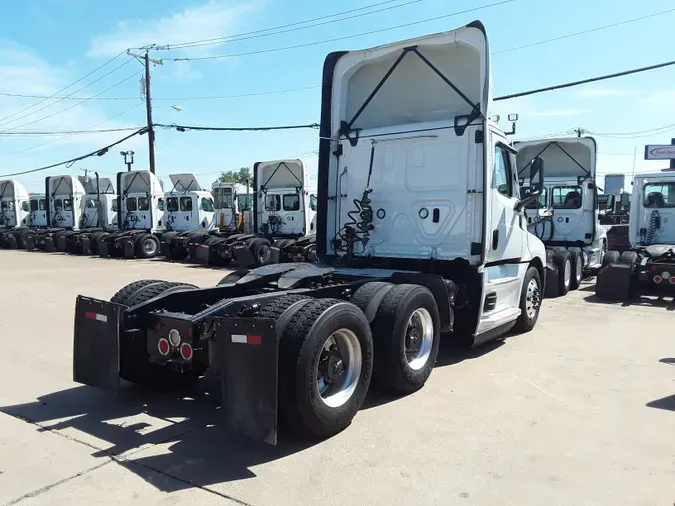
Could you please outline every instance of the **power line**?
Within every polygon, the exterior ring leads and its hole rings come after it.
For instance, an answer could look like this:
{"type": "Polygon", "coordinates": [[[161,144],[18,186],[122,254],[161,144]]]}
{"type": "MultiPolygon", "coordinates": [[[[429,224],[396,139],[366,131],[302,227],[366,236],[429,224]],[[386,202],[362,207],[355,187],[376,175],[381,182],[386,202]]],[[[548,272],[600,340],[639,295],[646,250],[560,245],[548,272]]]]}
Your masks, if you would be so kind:
{"type": "Polygon", "coordinates": [[[354,14],[337,19],[318,22],[319,23],[307,24],[318,20],[335,17],[340,15],[347,14],[372,8],[380,5],[387,4],[401,0],[388,0],[390,1],[380,2],[376,4],[318,18],[311,20],[293,23],[274,28],[265,29],[247,33],[197,41],[159,46],[153,46],[152,49],[157,50],[169,50],[208,46],[221,44],[227,42],[238,42],[244,40],[254,39],[282,34],[330,24],[383,12],[422,2],[424,0],[410,0],[404,3],[397,5],[390,6],[364,13],[354,14]],[[293,27],[282,30],[279,29],[287,27],[293,27]],[[305,24],[307,26],[296,26],[305,24]]]}
{"type": "Polygon", "coordinates": [[[385,28],[323,40],[276,48],[271,48],[247,52],[188,58],[190,57],[167,59],[171,61],[197,61],[236,57],[276,52],[319,45],[358,37],[366,36],[374,34],[412,26],[439,20],[488,8],[511,3],[517,0],[501,0],[501,1],[443,15],[425,19],[403,24],[385,28]]]}
{"type": "Polygon", "coordinates": [[[46,170],[64,165],[69,166],[78,161],[95,156],[104,156],[109,150],[111,148],[122,143],[131,138],[137,135],[141,135],[147,132],[147,128],[144,127],[129,135],[113,143],[84,155],[61,162],[54,164],[30,170],[0,175],[0,177],[9,177],[22,175],[46,170]]]}
{"type": "Polygon", "coordinates": [[[664,133],[671,130],[675,130],[675,124],[664,125],[664,126],[642,131],[628,132],[603,133],[601,132],[588,132],[594,135],[600,137],[604,137],[622,139],[645,137],[654,135],[656,133],[664,133]]]}
{"type": "Polygon", "coordinates": [[[496,55],[532,47],[581,35],[603,30],[651,18],[674,12],[675,12],[675,8],[647,15],[640,17],[622,21],[615,23],[564,35],[553,38],[540,41],[494,52],[491,55],[496,55]]]}
{"type": "MultiPolygon", "coordinates": [[[[130,127],[104,129],[90,129],[55,131],[37,131],[15,132],[0,133],[0,137],[10,136],[11,137],[37,137],[59,135],[67,135],[90,134],[132,131],[138,130],[141,126],[136,126],[130,127]]],[[[107,121],[125,113],[142,105],[143,104],[138,104],[116,115],[104,120],[107,121]]]]}
{"type": "Polygon", "coordinates": [[[640,68],[605,75],[566,83],[517,93],[496,97],[492,100],[498,101],[511,99],[549,91],[567,88],[604,80],[606,80],[647,71],[675,65],[675,60],[640,68]]]}
{"type": "MultiPolygon", "coordinates": [[[[0,134],[6,133],[23,127],[43,121],[50,118],[74,108],[82,104],[87,102],[92,99],[85,99],[81,101],[66,108],[56,112],[52,114],[29,122],[21,125],[15,126],[6,130],[0,131],[0,134]]],[[[139,71],[118,82],[94,96],[95,97],[113,89],[118,86],[142,73],[142,71],[139,71]]]]}
{"type": "Polygon", "coordinates": [[[17,115],[38,105],[46,100],[50,99],[63,92],[74,85],[80,82],[88,77],[92,75],[118,58],[126,52],[122,52],[108,60],[84,76],[73,82],[67,86],[54,93],[53,95],[46,97],[42,100],[23,109],[11,115],[0,118],[0,122],[13,117],[17,115]]]}
{"type": "Polygon", "coordinates": [[[192,130],[197,131],[266,131],[300,129],[318,129],[320,125],[316,122],[311,124],[277,126],[247,127],[216,127],[194,126],[171,124],[154,124],[154,126],[165,129],[174,129],[181,132],[184,132],[192,130]]]}
{"type": "MultiPolygon", "coordinates": [[[[15,122],[28,117],[36,113],[52,106],[60,102],[63,99],[57,99],[56,101],[46,105],[40,108],[29,113],[9,121],[4,121],[12,117],[9,116],[0,120],[0,126],[6,124],[15,122]]],[[[129,59],[122,64],[116,67],[102,76],[82,87],[68,95],[65,98],[69,97],[82,90],[103,79],[126,65],[133,60],[129,59]]],[[[32,106],[33,107],[38,104],[45,101],[45,99],[32,106]]],[[[30,109],[30,107],[26,109],[30,109]]],[[[17,114],[11,115],[13,116],[17,114]]]]}

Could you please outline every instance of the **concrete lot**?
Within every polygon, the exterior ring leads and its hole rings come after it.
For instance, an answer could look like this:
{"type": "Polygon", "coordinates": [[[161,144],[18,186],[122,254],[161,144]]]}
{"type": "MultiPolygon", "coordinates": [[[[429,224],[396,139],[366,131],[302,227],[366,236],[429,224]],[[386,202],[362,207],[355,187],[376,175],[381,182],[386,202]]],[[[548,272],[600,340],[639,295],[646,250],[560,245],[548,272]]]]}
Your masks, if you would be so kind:
{"type": "Polygon", "coordinates": [[[152,278],[185,281],[204,286],[214,284],[228,272],[160,261],[110,260],[0,250],[0,333],[3,351],[0,355],[0,504],[182,504],[322,505],[351,504],[610,505],[672,505],[675,501],[675,352],[673,303],[610,305],[594,301],[592,283],[560,300],[547,300],[536,331],[463,352],[443,342],[438,365],[425,389],[405,398],[391,398],[374,392],[351,426],[333,439],[314,444],[300,443],[282,433],[280,445],[272,447],[228,436],[218,421],[218,399],[208,382],[193,391],[153,396],[129,386],[119,398],[71,382],[73,306],[77,293],[108,299],[122,285],[137,279],[152,278]]]}

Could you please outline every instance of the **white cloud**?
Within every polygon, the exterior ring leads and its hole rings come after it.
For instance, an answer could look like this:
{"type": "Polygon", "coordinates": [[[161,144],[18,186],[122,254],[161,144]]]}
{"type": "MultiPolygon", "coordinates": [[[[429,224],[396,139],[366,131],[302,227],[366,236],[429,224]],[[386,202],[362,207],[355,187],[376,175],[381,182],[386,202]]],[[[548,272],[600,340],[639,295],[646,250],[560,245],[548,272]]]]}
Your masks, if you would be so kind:
{"type": "MultiPolygon", "coordinates": [[[[254,2],[249,2],[245,5],[223,0],[211,0],[203,5],[186,8],[182,11],[152,20],[132,19],[117,22],[116,27],[109,32],[95,37],[90,41],[90,46],[87,55],[91,58],[102,58],[111,57],[128,48],[135,48],[153,44],[173,44],[226,36],[246,12],[250,11],[254,6],[254,2]]],[[[203,48],[190,50],[194,55],[196,51],[204,52],[203,48]]]]}
{"type": "Polygon", "coordinates": [[[560,117],[577,116],[586,114],[589,110],[581,109],[553,109],[551,110],[542,110],[534,111],[530,113],[532,116],[545,117],[560,117]]]}
{"type": "Polygon", "coordinates": [[[589,89],[582,89],[577,91],[576,95],[582,98],[590,98],[588,99],[603,97],[616,96],[620,95],[625,94],[625,90],[616,89],[610,88],[593,88],[589,89]]]}
{"type": "Polygon", "coordinates": [[[671,106],[675,105],[675,89],[671,89],[667,90],[661,90],[649,93],[644,96],[642,100],[645,104],[659,106],[663,107],[666,106],[671,106]]]}

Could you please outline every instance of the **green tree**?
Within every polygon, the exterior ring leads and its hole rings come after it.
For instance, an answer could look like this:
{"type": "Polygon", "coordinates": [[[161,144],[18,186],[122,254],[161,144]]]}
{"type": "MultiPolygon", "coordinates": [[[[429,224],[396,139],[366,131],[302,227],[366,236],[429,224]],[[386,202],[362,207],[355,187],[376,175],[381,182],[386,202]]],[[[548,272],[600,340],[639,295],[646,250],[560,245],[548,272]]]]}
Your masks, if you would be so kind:
{"type": "Polygon", "coordinates": [[[252,185],[252,178],[251,171],[249,167],[242,167],[237,170],[231,170],[226,172],[222,172],[220,176],[215,180],[212,186],[216,184],[221,182],[234,183],[246,184],[247,179],[252,185]]]}

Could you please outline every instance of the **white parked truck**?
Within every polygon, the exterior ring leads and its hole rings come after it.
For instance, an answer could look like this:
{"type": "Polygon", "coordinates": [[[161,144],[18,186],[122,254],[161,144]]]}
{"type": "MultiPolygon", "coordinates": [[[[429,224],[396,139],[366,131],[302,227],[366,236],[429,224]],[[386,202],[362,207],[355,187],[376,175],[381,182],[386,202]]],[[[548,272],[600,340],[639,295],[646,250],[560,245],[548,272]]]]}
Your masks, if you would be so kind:
{"type": "MultiPolygon", "coordinates": [[[[536,325],[540,310],[546,259],[544,244],[527,230],[522,207],[538,196],[536,190],[523,201],[519,196],[515,151],[499,126],[487,119],[491,102],[489,49],[483,24],[475,22],[460,29],[364,50],[331,53],[324,62],[318,176],[317,251],[321,264],[282,263],[231,273],[216,286],[203,289],[181,283],[142,280],[123,287],[109,302],[79,295],[75,306],[74,381],[117,391],[120,377],[138,383],[180,384],[197,379],[209,366],[221,374],[223,386],[222,412],[232,430],[276,444],[278,417],[297,431],[315,437],[328,437],[346,428],[358,412],[372,381],[401,395],[421,389],[433,371],[442,335],[476,345],[512,331],[527,332],[536,325]]],[[[541,159],[530,165],[531,188],[540,189],[541,159]]]]}
{"type": "Polygon", "coordinates": [[[149,170],[124,171],[117,174],[118,203],[118,230],[101,236],[98,247],[100,257],[152,258],[158,255],[160,251],[160,236],[166,230],[165,215],[165,196],[159,179],[149,170]]]}
{"type": "Polygon", "coordinates": [[[629,231],[630,248],[620,254],[612,251],[607,253],[606,267],[599,272],[596,284],[596,294],[599,298],[616,301],[624,301],[645,294],[675,296],[675,172],[666,170],[659,173],[640,174],[633,176],[633,187],[631,197],[629,231]]]}
{"type": "Polygon", "coordinates": [[[190,241],[200,241],[216,228],[216,211],[212,192],[202,189],[194,175],[190,174],[176,174],[170,176],[172,187],[171,191],[165,194],[165,211],[167,231],[161,235],[161,254],[172,260],[182,260],[188,257],[190,253],[189,245],[190,241]]]}
{"type": "Polygon", "coordinates": [[[596,167],[597,151],[595,139],[588,137],[573,137],[516,142],[518,171],[521,178],[528,172],[532,160],[537,157],[543,160],[546,170],[543,194],[525,210],[530,230],[542,240],[547,249],[548,267],[546,295],[552,297],[564,295],[580,286],[584,275],[595,271],[601,267],[607,248],[607,231],[599,222],[599,211],[597,203],[596,167]]]}
{"type": "Polygon", "coordinates": [[[15,180],[0,180],[0,247],[10,249],[25,248],[25,238],[29,230],[30,209],[29,205],[29,195],[25,187],[19,182],[15,180]]]}
{"type": "Polygon", "coordinates": [[[77,177],[68,175],[50,176],[45,177],[46,210],[47,227],[36,231],[26,236],[26,249],[30,251],[37,249],[49,252],[55,251],[59,238],[69,231],[79,231],[85,203],[85,191],[83,185],[77,177]]]}
{"type": "Polygon", "coordinates": [[[240,267],[259,266],[288,261],[314,261],[316,257],[316,190],[312,190],[309,185],[309,176],[301,160],[280,160],[255,163],[253,171],[254,176],[252,194],[253,234],[235,234],[227,237],[215,236],[206,238],[197,251],[196,260],[213,265],[228,265],[234,258],[240,267]]]}
{"type": "Polygon", "coordinates": [[[109,178],[101,177],[96,172],[94,177],[79,177],[80,181],[85,189],[86,194],[83,200],[83,209],[80,217],[78,230],[68,231],[59,236],[55,250],[75,254],[98,254],[98,245],[103,238],[118,228],[118,200],[113,183],[109,178]]]}
{"type": "Polygon", "coordinates": [[[39,229],[48,227],[47,214],[47,200],[45,194],[30,194],[29,198],[30,200],[30,204],[29,225],[31,229],[39,229]]]}

